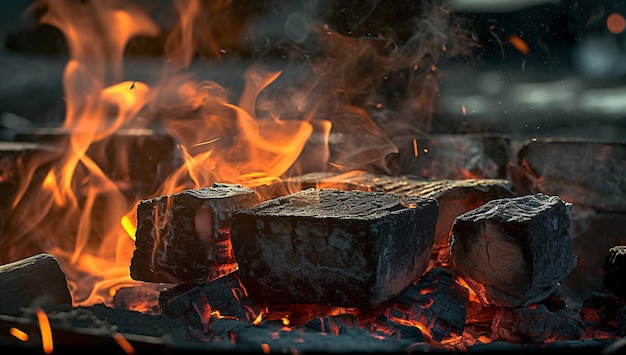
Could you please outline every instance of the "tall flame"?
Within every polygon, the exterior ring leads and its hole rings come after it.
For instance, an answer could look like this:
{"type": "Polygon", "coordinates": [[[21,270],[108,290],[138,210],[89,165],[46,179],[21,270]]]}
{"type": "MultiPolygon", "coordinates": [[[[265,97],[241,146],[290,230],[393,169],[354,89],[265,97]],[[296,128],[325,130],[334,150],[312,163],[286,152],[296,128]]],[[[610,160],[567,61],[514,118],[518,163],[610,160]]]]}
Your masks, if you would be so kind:
{"type": "MultiPolygon", "coordinates": [[[[230,92],[215,82],[198,79],[186,70],[200,53],[219,59],[244,32],[243,20],[221,21],[232,8],[232,1],[177,0],[173,2],[178,21],[168,31],[164,43],[165,64],[161,81],[149,85],[125,76],[123,62],[127,46],[135,36],[156,37],[164,32],[143,9],[123,0],[37,0],[32,8],[42,13],[40,21],[58,28],[65,36],[70,53],[63,79],[66,116],[53,150],[43,152],[25,164],[11,210],[11,222],[3,230],[1,261],[9,261],[43,251],[54,254],[66,273],[75,304],[111,303],[111,295],[125,285],[139,285],[129,277],[129,265],[134,247],[135,210],[140,200],[210,185],[215,182],[238,183],[254,188],[269,185],[290,174],[299,174],[308,167],[316,172],[331,168],[349,170],[371,164],[385,168],[385,156],[398,151],[363,106],[374,106],[384,118],[387,106],[370,100],[375,94],[369,85],[381,85],[388,79],[384,71],[367,73],[358,68],[387,68],[411,77],[421,68],[421,59],[429,57],[428,51],[390,51],[389,41],[351,40],[325,27],[305,24],[303,16],[290,17],[289,32],[304,44],[308,36],[318,36],[325,50],[334,54],[329,60],[305,55],[313,80],[298,84],[283,79],[285,71],[268,69],[259,63],[250,65],[243,74],[245,85],[235,105],[230,92]],[[177,160],[153,190],[137,192],[130,180],[130,147],[113,140],[120,130],[153,129],[163,130],[175,140],[177,160]],[[112,157],[106,150],[111,146],[118,150],[112,157]]],[[[414,107],[424,105],[418,100],[409,100],[414,107]]],[[[411,79],[408,92],[419,82],[411,79]]],[[[433,73],[428,70],[426,79],[432,82],[433,73]]],[[[439,51],[442,46],[437,41],[434,45],[439,51]]]]}

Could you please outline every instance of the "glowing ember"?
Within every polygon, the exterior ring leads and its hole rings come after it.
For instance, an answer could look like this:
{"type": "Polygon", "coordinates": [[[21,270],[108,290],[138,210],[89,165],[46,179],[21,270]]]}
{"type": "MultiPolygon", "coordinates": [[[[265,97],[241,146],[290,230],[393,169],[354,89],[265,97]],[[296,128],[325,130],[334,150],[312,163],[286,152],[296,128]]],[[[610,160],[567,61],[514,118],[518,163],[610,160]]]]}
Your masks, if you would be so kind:
{"type": "Polygon", "coordinates": [[[41,309],[37,309],[36,315],[38,320],[41,333],[42,344],[43,350],[46,354],[51,354],[53,351],[53,341],[51,328],[50,323],[45,312],[41,309]]]}
{"type": "Polygon", "coordinates": [[[120,346],[125,352],[127,354],[131,355],[135,354],[135,350],[134,348],[130,343],[122,334],[118,333],[113,333],[113,338],[120,346]]]}
{"type": "Polygon", "coordinates": [[[524,55],[528,55],[530,52],[530,48],[526,41],[523,40],[519,35],[513,34],[508,37],[509,41],[513,47],[515,47],[518,51],[524,55]]]}

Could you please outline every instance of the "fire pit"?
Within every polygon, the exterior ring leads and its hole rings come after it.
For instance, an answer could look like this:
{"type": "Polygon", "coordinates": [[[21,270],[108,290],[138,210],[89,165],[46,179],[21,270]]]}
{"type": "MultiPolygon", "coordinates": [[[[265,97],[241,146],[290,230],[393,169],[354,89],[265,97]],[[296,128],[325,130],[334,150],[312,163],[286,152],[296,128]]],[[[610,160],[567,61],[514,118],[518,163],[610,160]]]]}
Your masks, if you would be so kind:
{"type": "Polygon", "coordinates": [[[589,68],[587,42],[572,38],[571,27],[606,40],[621,37],[624,9],[607,7],[588,9],[576,4],[528,4],[518,9],[475,8],[469,1],[352,2],[164,1],[36,0],[18,11],[23,17],[6,35],[0,55],[9,85],[15,85],[21,100],[0,100],[0,192],[0,345],[12,350],[52,353],[81,349],[123,353],[150,352],[364,352],[457,352],[532,351],[613,353],[621,349],[626,326],[626,300],[622,284],[626,237],[620,230],[626,219],[626,142],[620,136],[577,129],[586,118],[617,133],[624,129],[623,113],[607,99],[603,111],[596,88],[600,82],[619,92],[622,83],[601,81],[599,72],[576,74],[555,64],[551,52],[575,53],[580,67],[589,68]],[[30,64],[46,69],[49,93],[33,95],[21,89],[30,64]],[[508,28],[520,16],[542,16],[543,23],[521,28],[508,28]],[[545,73],[577,81],[550,91],[555,82],[545,80],[545,73]],[[569,39],[576,43],[575,50],[563,47],[569,39]],[[32,110],[32,102],[52,102],[32,110]],[[564,103],[580,102],[575,111],[564,103]]]}

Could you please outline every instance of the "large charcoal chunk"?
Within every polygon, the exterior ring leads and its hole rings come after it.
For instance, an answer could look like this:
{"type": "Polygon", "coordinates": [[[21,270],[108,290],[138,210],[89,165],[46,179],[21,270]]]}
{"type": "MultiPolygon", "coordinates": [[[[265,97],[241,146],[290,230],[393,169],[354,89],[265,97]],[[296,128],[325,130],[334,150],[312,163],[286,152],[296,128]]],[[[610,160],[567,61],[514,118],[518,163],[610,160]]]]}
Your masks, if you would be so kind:
{"type": "Polygon", "coordinates": [[[538,194],[512,198],[493,200],[476,209],[459,216],[454,223],[451,244],[451,257],[453,266],[457,273],[464,278],[485,304],[491,304],[501,306],[524,306],[543,299],[558,289],[558,283],[570,273],[576,264],[576,260],[569,231],[571,204],[565,202],[556,196],[538,194]]]}
{"type": "Polygon", "coordinates": [[[473,179],[451,180],[420,180],[403,176],[398,177],[372,174],[356,170],[342,174],[334,175],[323,173],[313,173],[294,178],[290,182],[300,184],[305,188],[317,186],[347,190],[376,191],[410,195],[437,199],[439,206],[439,215],[435,230],[435,239],[433,249],[441,255],[449,255],[449,238],[452,225],[456,217],[478,207],[491,200],[502,198],[515,197],[512,183],[505,179],[473,179]]]}
{"type": "Polygon", "coordinates": [[[189,190],[140,202],[137,211],[138,223],[135,242],[136,248],[130,266],[131,277],[136,280],[151,282],[181,283],[200,278],[208,281],[224,275],[236,270],[237,266],[232,250],[230,238],[230,225],[232,214],[236,209],[250,206],[259,202],[259,196],[252,190],[240,185],[215,183],[211,187],[189,190]]]}
{"type": "Polygon", "coordinates": [[[331,189],[308,189],[290,195],[276,198],[252,207],[237,211],[233,217],[232,240],[241,278],[251,296],[277,303],[311,303],[347,307],[374,307],[396,295],[421,276],[428,264],[434,238],[434,228],[438,213],[437,200],[376,192],[346,191],[331,189]]]}
{"type": "Polygon", "coordinates": [[[547,139],[531,142],[525,142],[517,152],[517,170],[513,175],[517,187],[530,193],[543,193],[549,195],[557,195],[564,200],[578,206],[585,206],[601,210],[613,212],[626,212],[626,147],[626,143],[608,143],[593,141],[566,139],[547,139]]]}

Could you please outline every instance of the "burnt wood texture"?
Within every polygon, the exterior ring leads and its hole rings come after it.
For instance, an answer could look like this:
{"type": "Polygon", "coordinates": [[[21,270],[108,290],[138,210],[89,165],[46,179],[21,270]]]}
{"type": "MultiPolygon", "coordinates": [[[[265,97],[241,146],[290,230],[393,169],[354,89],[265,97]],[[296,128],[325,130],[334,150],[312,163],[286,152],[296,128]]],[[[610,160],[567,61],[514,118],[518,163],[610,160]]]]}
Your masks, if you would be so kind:
{"type": "Polygon", "coordinates": [[[238,263],[240,276],[252,298],[266,300],[276,303],[310,303],[346,307],[375,307],[398,294],[423,274],[428,264],[434,239],[434,229],[438,213],[437,200],[378,192],[346,191],[331,189],[307,189],[296,193],[266,201],[256,206],[242,209],[233,214],[232,233],[233,249],[238,263]]]}
{"type": "Polygon", "coordinates": [[[544,299],[558,289],[560,281],[568,275],[576,265],[576,260],[569,231],[571,204],[562,201],[559,197],[537,194],[513,198],[493,200],[476,209],[459,216],[452,227],[451,252],[452,265],[457,274],[463,277],[485,304],[509,307],[526,306],[544,299]]]}
{"type": "Polygon", "coordinates": [[[604,273],[604,284],[606,288],[617,296],[626,300],[626,246],[616,246],[611,248],[610,248],[606,256],[603,267],[604,273]]]}

